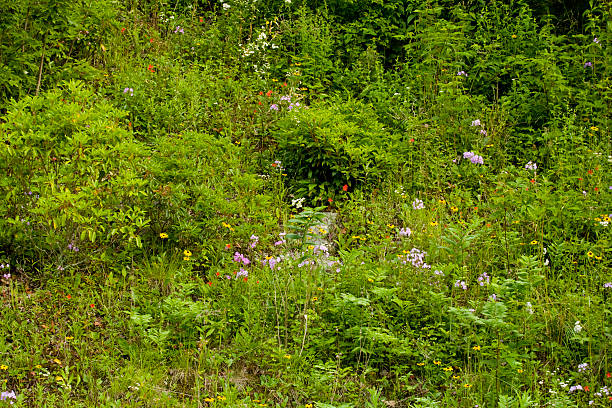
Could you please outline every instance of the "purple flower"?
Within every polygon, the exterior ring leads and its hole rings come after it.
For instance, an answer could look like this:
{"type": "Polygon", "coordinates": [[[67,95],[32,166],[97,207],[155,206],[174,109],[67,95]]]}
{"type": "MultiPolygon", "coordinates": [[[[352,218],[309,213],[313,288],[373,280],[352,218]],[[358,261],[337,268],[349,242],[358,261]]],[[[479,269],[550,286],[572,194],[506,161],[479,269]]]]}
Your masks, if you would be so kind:
{"type": "Polygon", "coordinates": [[[467,159],[471,159],[474,155],[474,153],[470,151],[466,152],[463,153],[463,158],[467,159]]]}
{"type": "Polygon", "coordinates": [[[492,294],[489,298],[490,300],[495,301],[497,300],[497,298],[496,294],[492,294]]]}
{"type": "Polygon", "coordinates": [[[467,79],[468,75],[465,71],[459,71],[457,74],[457,76],[465,76],[467,79]]]}
{"type": "Polygon", "coordinates": [[[274,110],[277,111],[279,110],[279,106],[277,104],[273,104],[270,106],[270,110],[274,110]]]}
{"type": "Polygon", "coordinates": [[[11,275],[10,273],[6,273],[8,274],[4,274],[2,275],[4,279],[8,279],[6,280],[10,279],[11,275]]]}
{"type": "Polygon", "coordinates": [[[401,228],[399,231],[399,236],[403,236],[401,237],[408,236],[408,238],[411,234],[411,232],[410,228],[406,227],[405,228],[401,228]]]}
{"type": "Polygon", "coordinates": [[[418,210],[418,209],[422,209],[424,208],[424,204],[423,201],[417,198],[415,198],[415,199],[412,203],[413,209],[418,210]]]}
{"type": "Polygon", "coordinates": [[[123,93],[125,94],[129,92],[131,97],[132,95],[133,97],[133,92],[134,92],[133,88],[130,88],[126,87],[125,89],[124,87],[123,93]]]}
{"type": "Polygon", "coordinates": [[[600,44],[600,42],[598,38],[596,36],[593,40],[593,43],[600,44]]]}
{"type": "Polygon", "coordinates": [[[463,289],[463,290],[467,290],[467,286],[466,282],[461,280],[457,280],[454,285],[455,287],[459,287],[463,289]]]}
{"type": "Polygon", "coordinates": [[[606,282],[608,283],[604,283],[603,288],[612,289],[612,282],[606,282]]]}
{"type": "Polygon", "coordinates": [[[525,165],[525,169],[527,170],[531,170],[535,171],[537,168],[537,164],[530,161],[525,165]]]}
{"type": "Polygon", "coordinates": [[[238,252],[235,252],[234,257],[234,261],[238,263],[242,263],[245,265],[246,265],[250,264],[250,260],[244,255],[238,252]]]}
{"type": "Polygon", "coordinates": [[[592,67],[592,62],[588,61],[586,63],[585,61],[584,68],[591,67],[592,67]]]}
{"type": "Polygon", "coordinates": [[[481,121],[478,119],[471,121],[471,126],[481,126],[481,121]]]}
{"type": "MultiPolygon", "coordinates": [[[[14,391],[4,391],[0,393],[0,401],[2,401],[10,399],[17,399],[17,397],[14,391]]],[[[13,401],[10,401],[10,404],[13,405],[13,401]]]]}
{"type": "Polygon", "coordinates": [[[578,365],[578,372],[585,372],[588,368],[588,363],[582,363],[578,365]]]}
{"type": "Polygon", "coordinates": [[[247,277],[248,277],[248,271],[244,270],[246,269],[240,268],[239,272],[237,272],[237,278],[242,276],[247,277]]]}
{"type": "Polygon", "coordinates": [[[183,28],[182,28],[179,26],[177,26],[174,32],[175,33],[179,33],[184,34],[184,32],[183,28]]]}
{"type": "Polygon", "coordinates": [[[286,96],[282,96],[281,95],[280,100],[283,101],[291,102],[291,96],[287,95],[286,96]]]}
{"type": "Polygon", "coordinates": [[[482,286],[483,286],[490,283],[490,276],[485,272],[483,272],[478,278],[477,280],[479,285],[482,286]]]}
{"type": "Polygon", "coordinates": [[[482,129],[478,132],[481,134],[485,136],[487,135],[487,131],[484,129],[482,129]]]}

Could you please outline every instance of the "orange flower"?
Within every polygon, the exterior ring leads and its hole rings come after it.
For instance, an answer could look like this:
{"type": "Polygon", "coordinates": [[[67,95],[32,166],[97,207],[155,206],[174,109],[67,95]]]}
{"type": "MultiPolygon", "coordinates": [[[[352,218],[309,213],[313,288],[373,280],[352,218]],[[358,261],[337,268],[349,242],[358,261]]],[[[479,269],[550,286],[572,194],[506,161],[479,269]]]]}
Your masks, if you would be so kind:
{"type": "Polygon", "coordinates": [[[268,97],[270,97],[271,96],[273,92],[270,90],[266,93],[267,98],[268,97]]]}

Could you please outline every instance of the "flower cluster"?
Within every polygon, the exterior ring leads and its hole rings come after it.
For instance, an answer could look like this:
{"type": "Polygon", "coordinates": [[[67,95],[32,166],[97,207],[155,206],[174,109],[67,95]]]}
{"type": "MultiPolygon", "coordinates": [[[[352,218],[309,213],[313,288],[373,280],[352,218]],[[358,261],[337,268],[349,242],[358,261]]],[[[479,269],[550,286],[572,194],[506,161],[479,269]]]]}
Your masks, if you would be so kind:
{"type": "Polygon", "coordinates": [[[418,209],[422,209],[424,208],[424,204],[423,201],[417,198],[412,202],[412,205],[413,209],[418,210],[418,209]]]}
{"type": "Polygon", "coordinates": [[[479,285],[482,286],[483,286],[490,283],[490,276],[485,272],[482,273],[477,279],[479,285]]]}
{"type": "Polygon", "coordinates": [[[259,237],[252,235],[250,238],[251,241],[249,245],[251,248],[255,248],[257,244],[259,241],[259,237]]]}
{"type": "Polygon", "coordinates": [[[578,365],[578,372],[583,373],[581,372],[586,372],[588,369],[588,363],[582,363],[578,365]]]}
{"type": "Polygon", "coordinates": [[[477,155],[474,153],[470,151],[463,153],[463,157],[464,159],[468,159],[474,164],[484,164],[482,156],[477,155]]]}
{"type": "Polygon", "coordinates": [[[406,258],[402,260],[402,263],[405,264],[409,263],[416,268],[430,269],[432,267],[427,264],[424,260],[427,254],[425,251],[422,251],[417,248],[413,248],[406,254],[406,258]]]}
{"type": "Polygon", "coordinates": [[[177,26],[174,31],[174,33],[177,33],[184,34],[184,29],[182,27],[178,26],[177,26]]]}
{"type": "Polygon", "coordinates": [[[251,263],[249,259],[244,255],[238,252],[235,252],[233,260],[238,263],[241,263],[245,265],[249,265],[251,263]]]}
{"type": "Polygon", "coordinates": [[[13,399],[16,400],[17,398],[17,396],[15,392],[13,391],[4,391],[0,393],[0,401],[9,401],[12,406],[14,402],[9,400],[13,399]]]}
{"type": "Polygon", "coordinates": [[[463,290],[467,290],[467,286],[466,282],[461,280],[457,280],[454,285],[455,287],[459,287],[463,289],[463,290]]]}
{"type": "Polygon", "coordinates": [[[457,76],[463,76],[467,78],[468,76],[468,75],[465,71],[461,70],[462,71],[458,71],[457,76]]]}
{"type": "Polygon", "coordinates": [[[533,171],[537,170],[537,164],[530,161],[525,165],[525,169],[527,170],[531,170],[533,171]]]}
{"type": "Polygon", "coordinates": [[[410,228],[406,227],[399,229],[399,236],[404,237],[408,237],[410,236],[412,232],[410,228]]]}
{"type": "Polygon", "coordinates": [[[67,248],[72,251],[77,252],[79,252],[79,248],[73,243],[75,242],[72,242],[68,244],[67,248]]]}
{"type": "Polygon", "coordinates": [[[4,270],[1,272],[5,272],[4,269],[7,269],[6,273],[3,273],[2,277],[5,279],[10,279],[11,275],[8,271],[8,270],[10,267],[10,266],[7,262],[7,264],[2,263],[1,265],[0,263],[0,269],[4,270]]]}
{"type": "Polygon", "coordinates": [[[124,87],[123,93],[125,94],[130,93],[130,96],[134,96],[134,92],[133,88],[126,87],[125,89],[124,87]]]}

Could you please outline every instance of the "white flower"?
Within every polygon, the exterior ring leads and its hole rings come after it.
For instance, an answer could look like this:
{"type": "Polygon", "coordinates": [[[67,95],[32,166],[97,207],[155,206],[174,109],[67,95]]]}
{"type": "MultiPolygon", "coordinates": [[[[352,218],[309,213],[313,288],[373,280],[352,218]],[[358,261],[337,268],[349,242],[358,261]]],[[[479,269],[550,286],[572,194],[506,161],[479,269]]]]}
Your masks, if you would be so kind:
{"type": "Polygon", "coordinates": [[[576,321],[574,326],[574,330],[577,334],[578,333],[582,331],[582,327],[580,323],[580,321],[576,321]]]}
{"type": "Polygon", "coordinates": [[[231,6],[227,3],[223,3],[222,7],[223,7],[224,10],[227,10],[231,8],[231,6]]]}

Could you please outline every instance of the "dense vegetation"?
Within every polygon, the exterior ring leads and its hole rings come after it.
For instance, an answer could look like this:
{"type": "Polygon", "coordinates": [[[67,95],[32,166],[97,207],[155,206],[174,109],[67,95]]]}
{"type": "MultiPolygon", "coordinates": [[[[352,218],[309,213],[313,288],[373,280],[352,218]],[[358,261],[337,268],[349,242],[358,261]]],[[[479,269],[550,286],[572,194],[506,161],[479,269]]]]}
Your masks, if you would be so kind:
{"type": "Polygon", "coordinates": [[[0,405],[64,407],[448,407],[612,407],[612,234],[612,150],[610,132],[612,93],[612,2],[433,0],[228,0],[224,2],[196,0],[4,0],[0,2],[0,192],[0,405]]]}

